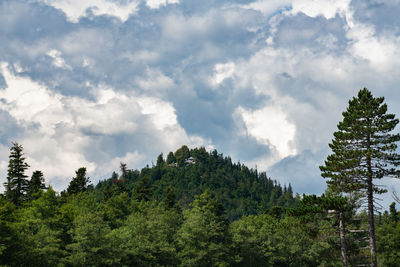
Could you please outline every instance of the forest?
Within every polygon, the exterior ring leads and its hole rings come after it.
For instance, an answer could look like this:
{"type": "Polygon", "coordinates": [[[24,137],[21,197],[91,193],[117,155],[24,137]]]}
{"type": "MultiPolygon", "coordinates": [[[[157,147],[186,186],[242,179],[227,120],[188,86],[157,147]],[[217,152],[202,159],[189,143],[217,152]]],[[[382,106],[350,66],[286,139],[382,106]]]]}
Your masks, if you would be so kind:
{"type": "Polygon", "coordinates": [[[400,214],[394,201],[387,210],[377,211],[377,196],[387,191],[376,182],[385,177],[399,177],[400,156],[396,152],[400,135],[392,133],[398,122],[393,114],[389,114],[383,97],[373,97],[369,90],[363,89],[351,99],[330,145],[332,152],[321,167],[321,179],[326,179],[327,185],[325,193],[319,196],[295,194],[291,184],[283,185],[263,172],[249,168],[216,151],[207,151],[204,147],[189,149],[186,145],[166,155],[160,154],[152,166],[146,166],[140,170],[129,169],[122,161],[118,170],[108,179],[92,184],[85,167],[78,168],[64,191],[57,192],[45,182],[43,171],[34,170],[31,177],[26,176],[29,166],[21,144],[14,142],[10,149],[8,170],[4,193],[0,195],[0,266],[400,266],[400,214]]]}

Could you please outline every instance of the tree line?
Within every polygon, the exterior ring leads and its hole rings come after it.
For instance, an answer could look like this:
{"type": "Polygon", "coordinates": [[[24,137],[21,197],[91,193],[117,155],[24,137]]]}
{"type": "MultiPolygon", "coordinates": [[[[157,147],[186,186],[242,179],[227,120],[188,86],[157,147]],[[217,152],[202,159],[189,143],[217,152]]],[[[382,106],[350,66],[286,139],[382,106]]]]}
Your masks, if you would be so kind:
{"type": "Polygon", "coordinates": [[[327,189],[323,195],[293,195],[291,184],[282,186],[266,174],[231,160],[216,151],[208,152],[203,148],[190,149],[186,146],[168,154],[165,160],[161,153],[154,164],[139,170],[128,169],[125,163],[120,164],[120,174],[114,172],[110,178],[99,182],[96,186],[92,185],[84,167],[77,169],[66,190],[58,193],[45,184],[42,171],[34,171],[29,180],[25,172],[29,167],[24,156],[22,145],[14,142],[10,150],[8,172],[4,194],[0,194],[0,265],[11,266],[114,266],[275,266],[400,266],[400,214],[393,203],[385,213],[375,212],[376,195],[385,192],[376,182],[387,176],[398,177],[399,157],[396,152],[399,135],[390,133],[399,122],[393,114],[387,114],[387,107],[383,98],[376,98],[366,89],[362,89],[349,103],[330,146],[332,151],[321,168],[322,176],[327,179],[327,189]],[[361,209],[365,202],[368,208],[361,209]]]}

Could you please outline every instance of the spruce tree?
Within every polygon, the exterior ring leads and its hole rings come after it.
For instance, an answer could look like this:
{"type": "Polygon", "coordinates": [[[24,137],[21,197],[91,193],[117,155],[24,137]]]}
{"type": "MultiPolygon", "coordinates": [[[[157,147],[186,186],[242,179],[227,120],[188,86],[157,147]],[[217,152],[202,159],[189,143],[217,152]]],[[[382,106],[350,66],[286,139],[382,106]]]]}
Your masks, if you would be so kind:
{"type": "Polygon", "coordinates": [[[11,148],[10,147],[10,152],[8,170],[7,180],[4,184],[6,190],[5,194],[7,199],[17,205],[21,204],[24,199],[25,201],[28,186],[28,182],[27,177],[28,177],[25,173],[26,169],[30,166],[25,162],[25,158],[23,152],[23,146],[15,142],[11,148]]]}
{"type": "Polygon", "coordinates": [[[375,233],[374,214],[374,194],[380,194],[386,191],[377,185],[376,180],[386,177],[399,177],[400,172],[396,167],[399,165],[400,157],[396,152],[397,145],[396,142],[400,140],[400,135],[389,133],[395,128],[399,121],[394,114],[387,114],[387,106],[384,102],[384,97],[379,97],[375,98],[369,90],[365,88],[358,92],[357,97],[353,97],[350,101],[346,111],[342,113],[343,119],[338,125],[338,131],[334,133],[334,138],[329,145],[333,153],[328,156],[324,166],[320,166],[323,178],[330,178],[327,182],[329,187],[338,192],[346,193],[361,192],[365,195],[368,205],[369,237],[372,266],[377,266],[375,233]]]}
{"type": "Polygon", "coordinates": [[[80,192],[84,192],[88,190],[90,178],[88,177],[86,177],[86,168],[84,167],[80,167],[76,172],[76,177],[73,177],[67,189],[67,192],[70,194],[75,194],[80,192]]]}
{"type": "Polygon", "coordinates": [[[45,183],[42,171],[38,170],[34,171],[28,184],[28,188],[27,193],[28,199],[33,199],[38,197],[39,196],[38,193],[41,189],[42,190],[46,189],[45,183]]]}

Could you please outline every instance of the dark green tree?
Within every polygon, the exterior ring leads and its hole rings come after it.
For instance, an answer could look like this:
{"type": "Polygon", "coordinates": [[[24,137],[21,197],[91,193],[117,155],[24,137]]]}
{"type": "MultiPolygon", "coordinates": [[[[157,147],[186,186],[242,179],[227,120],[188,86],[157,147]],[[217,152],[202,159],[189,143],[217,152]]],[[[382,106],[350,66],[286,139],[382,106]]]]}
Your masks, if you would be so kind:
{"type": "Polygon", "coordinates": [[[340,247],[342,259],[342,263],[344,267],[349,266],[348,254],[346,246],[345,212],[353,209],[349,203],[348,199],[339,195],[335,195],[328,190],[327,195],[323,194],[318,197],[315,195],[308,195],[310,196],[303,195],[303,198],[301,202],[302,206],[299,210],[307,214],[325,213],[334,212],[336,215],[338,222],[338,226],[340,241],[340,247]]]}
{"type": "Polygon", "coordinates": [[[150,186],[149,185],[149,180],[146,176],[142,178],[141,178],[136,185],[133,192],[133,198],[139,201],[147,201],[151,200],[152,196],[152,191],[150,186]]]}
{"type": "Polygon", "coordinates": [[[133,203],[136,207],[132,213],[127,218],[123,226],[113,230],[110,235],[114,262],[114,266],[177,266],[178,262],[174,240],[175,235],[181,223],[181,217],[178,211],[173,209],[165,209],[165,207],[154,201],[142,202],[139,203],[134,201],[133,203]]]}
{"type": "Polygon", "coordinates": [[[169,186],[165,191],[165,196],[163,201],[167,209],[168,208],[172,208],[176,206],[177,204],[176,199],[176,195],[174,191],[173,187],[169,186]]]}
{"type": "Polygon", "coordinates": [[[38,193],[42,190],[46,189],[45,183],[42,171],[38,170],[34,171],[28,184],[28,188],[27,193],[28,199],[34,199],[40,196],[39,195],[38,193]]]}
{"type": "Polygon", "coordinates": [[[169,154],[167,156],[166,162],[167,164],[171,164],[176,162],[176,159],[173,152],[169,152],[169,154]]]}
{"type": "Polygon", "coordinates": [[[156,166],[161,167],[164,163],[163,154],[161,153],[157,158],[156,166]]]}
{"type": "Polygon", "coordinates": [[[393,201],[389,207],[390,215],[390,221],[392,222],[396,222],[397,224],[398,220],[398,213],[395,206],[396,205],[393,201]]]}
{"type": "Polygon", "coordinates": [[[175,153],[176,161],[177,162],[179,166],[183,166],[185,162],[185,160],[189,158],[190,156],[190,152],[189,148],[185,145],[182,146],[182,147],[178,149],[175,153]]]}
{"type": "Polygon", "coordinates": [[[191,205],[192,209],[183,211],[185,220],[181,228],[178,232],[177,241],[179,249],[180,247],[179,255],[181,259],[182,266],[230,266],[230,256],[229,245],[231,242],[228,230],[229,224],[223,207],[216,199],[212,198],[208,190],[196,197],[191,205]]]}
{"type": "Polygon", "coordinates": [[[74,194],[87,191],[87,190],[89,186],[89,177],[86,177],[86,168],[84,167],[80,167],[76,172],[76,176],[72,178],[72,179],[67,189],[67,192],[70,194],[74,194]]]}
{"type": "Polygon", "coordinates": [[[384,102],[384,97],[379,97],[375,98],[369,90],[365,88],[358,92],[358,96],[352,98],[349,102],[347,109],[343,114],[343,121],[339,122],[338,127],[338,131],[334,133],[334,138],[329,146],[334,152],[326,158],[325,165],[320,166],[323,178],[330,178],[327,182],[330,187],[334,190],[345,193],[360,192],[364,192],[368,205],[368,215],[371,259],[373,266],[377,266],[374,215],[374,194],[380,194],[386,192],[376,184],[375,180],[385,177],[399,177],[400,171],[395,167],[399,165],[400,157],[396,152],[397,145],[396,142],[400,140],[400,134],[393,134],[389,133],[395,128],[399,121],[394,114],[387,114],[387,106],[384,102]]]}
{"type": "Polygon", "coordinates": [[[103,219],[101,215],[95,212],[88,212],[84,214],[80,214],[75,218],[73,223],[74,227],[69,231],[72,235],[72,243],[67,245],[67,249],[71,254],[66,258],[68,266],[112,266],[109,259],[112,258],[108,255],[110,251],[109,245],[110,241],[107,235],[111,231],[107,224],[103,219]]]}
{"type": "Polygon", "coordinates": [[[15,142],[11,148],[10,151],[8,170],[7,180],[4,184],[6,190],[5,194],[7,199],[14,203],[14,204],[19,205],[25,200],[28,187],[28,182],[27,177],[28,177],[25,173],[26,169],[30,166],[25,162],[25,158],[23,152],[23,146],[15,142]]]}

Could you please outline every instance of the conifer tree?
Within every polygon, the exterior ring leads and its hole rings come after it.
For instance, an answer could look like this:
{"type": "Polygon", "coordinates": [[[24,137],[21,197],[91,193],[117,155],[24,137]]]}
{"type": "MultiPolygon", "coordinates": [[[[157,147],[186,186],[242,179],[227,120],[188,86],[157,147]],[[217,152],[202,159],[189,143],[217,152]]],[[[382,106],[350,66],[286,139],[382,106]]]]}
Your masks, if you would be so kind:
{"type": "Polygon", "coordinates": [[[84,167],[80,167],[76,172],[76,177],[72,178],[72,179],[67,189],[67,192],[71,194],[75,194],[81,192],[87,191],[89,186],[89,179],[91,178],[86,177],[86,168],[84,167]]]}
{"type": "Polygon", "coordinates": [[[175,156],[173,152],[169,152],[169,154],[167,156],[166,162],[167,164],[171,164],[176,162],[176,160],[175,156]]]}
{"type": "Polygon", "coordinates": [[[177,243],[180,250],[178,253],[182,261],[182,266],[229,266],[230,256],[229,245],[231,242],[230,236],[228,231],[229,223],[226,217],[223,206],[215,199],[211,196],[210,192],[207,190],[199,196],[196,196],[192,204],[192,208],[184,211],[185,220],[177,234],[177,243]]]}
{"type": "Polygon", "coordinates": [[[396,142],[400,140],[400,134],[393,134],[389,133],[395,128],[399,121],[394,114],[387,114],[387,106],[384,102],[384,97],[379,97],[375,98],[369,90],[365,88],[360,90],[357,97],[353,97],[349,102],[349,106],[343,114],[343,121],[339,122],[338,127],[338,131],[334,133],[334,138],[329,146],[332,150],[332,154],[328,156],[324,166],[320,166],[323,178],[330,178],[327,182],[329,187],[334,190],[344,193],[361,192],[365,195],[368,205],[369,237],[372,266],[377,266],[375,233],[374,214],[374,194],[380,194],[386,191],[381,188],[376,184],[376,180],[385,177],[399,177],[400,171],[395,167],[399,165],[400,157],[396,152],[397,145],[396,142]]]}
{"type": "Polygon", "coordinates": [[[148,177],[142,177],[137,183],[133,191],[133,198],[139,201],[147,201],[151,200],[152,196],[152,191],[150,186],[149,185],[149,181],[148,177]]]}
{"type": "Polygon", "coordinates": [[[7,180],[4,184],[6,190],[5,194],[8,200],[12,202],[17,205],[21,204],[26,197],[28,185],[27,175],[25,173],[26,169],[30,166],[25,162],[25,158],[23,152],[23,146],[15,142],[11,148],[10,147],[10,152],[8,170],[7,180]]]}
{"type": "Polygon", "coordinates": [[[28,184],[28,188],[27,193],[29,199],[31,199],[36,197],[38,197],[33,195],[37,194],[40,190],[44,190],[46,188],[42,171],[38,170],[37,170],[35,171],[34,171],[28,184]]]}

